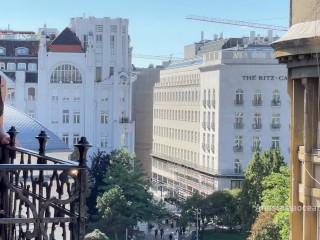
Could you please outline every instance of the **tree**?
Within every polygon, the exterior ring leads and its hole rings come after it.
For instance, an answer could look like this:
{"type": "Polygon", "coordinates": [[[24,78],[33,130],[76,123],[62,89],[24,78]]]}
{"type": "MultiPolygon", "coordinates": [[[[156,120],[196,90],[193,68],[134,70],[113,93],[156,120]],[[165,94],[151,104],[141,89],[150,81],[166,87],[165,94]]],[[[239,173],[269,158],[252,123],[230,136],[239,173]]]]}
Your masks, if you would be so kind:
{"type": "Polygon", "coordinates": [[[275,212],[260,212],[257,219],[255,222],[252,226],[251,234],[248,238],[248,240],[271,240],[280,239],[279,228],[276,224],[273,223],[273,219],[275,214],[275,212]]]}
{"type": "Polygon", "coordinates": [[[107,154],[103,151],[97,150],[99,151],[91,156],[91,160],[92,164],[90,170],[89,168],[90,189],[91,191],[89,197],[87,198],[87,202],[88,210],[89,214],[93,215],[97,214],[96,201],[97,197],[103,192],[100,188],[103,184],[103,180],[106,173],[110,164],[110,154],[107,154]]]}
{"type": "Polygon", "coordinates": [[[87,234],[84,239],[85,240],[109,240],[109,238],[103,233],[98,229],[94,229],[94,231],[91,231],[93,232],[87,234]]]}
{"type": "Polygon", "coordinates": [[[274,172],[279,173],[281,166],[286,166],[286,163],[284,162],[284,158],[281,154],[279,148],[275,148],[263,152],[262,155],[257,151],[253,154],[253,159],[248,165],[247,169],[244,174],[245,177],[240,195],[240,214],[245,227],[249,230],[258,215],[257,207],[261,206],[263,186],[262,182],[264,178],[274,172]]]}
{"type": "Polygon", "coordinates": [[[199,220],[199,229],[203,232],[210,222],[212,222],[216,224],[221,223],[229,226],[238,223],[239,219],[237,210],[239,190],[220,190],[214,192],[206,197],[203,196],[196,192],[195,194],[188,198],[187,198],[185,202],[181,204],[182,215],[182,222],[185,226],[189,222],[194,222],[196,225],[196,209],[198,209],[200,213],[198,216],[199,220]]]}
{"type": "Polygon", "coordinates": [[[135,223],[133,218],[131,218],[130,211],[130,207],[132,203],[126,199],[124,193],[120,187],[116,185],[115,187],[106,192],[104,192],[102,196],[97,198],[97,207],[99,212],[104,220],[103,223],[108,226],[112,230],[113,230],[115,234],[115,238],[118,239],[117,232],[124,229],[128,226],[132,226],[135,223]]]}
{"type": "Polygon", "coordinates": [[[127,227],[132,227],[136,225],[138,221],[151,221],[163,216],[166,212],[162,203],[156,203],[153,199],[152,193],[148,191],[150,186],[150,181],[148,180],[140,162],[134,159],[134,155],[129,154],[126,149],[122,148],[111,152],[110,155],[108,168],[104,176],[102,185],[98,190],[103,192],[102,196],[97,199],[97,207],[102,218],[102,223],[117,231],[125,229],[127,227]],[[116,200],[121,199],[116,202],[111,200],[116,200]],[[110,212],[105,212],[106,208],[110,212]],[[116,196],[118,198],[112,198],[116,196]]]}
{"type": "Polygon", "coordinates": [[[262,183],[264,189],[262,193],[262,210],[266,211],[270,210],[270,206],[275,211],[275,215],[273,221],[273,222],[279,229],[280,238],[278,239],[285,240],[289,240],[290,228],[289,216],[290,214],[289,208],[290,204],[289,201],[290,173],[289,168],[285,166],[282,166],[279,173],[273,173],[265,177],[262,183]]]}
{"type": "Polygon", "coordinates": [[[69,156],[69,160],[70,160],[74,161],[79,162],[79,160],[80,156],[79,151],[77,147],[75,147],[73,151],[69,156]]]}

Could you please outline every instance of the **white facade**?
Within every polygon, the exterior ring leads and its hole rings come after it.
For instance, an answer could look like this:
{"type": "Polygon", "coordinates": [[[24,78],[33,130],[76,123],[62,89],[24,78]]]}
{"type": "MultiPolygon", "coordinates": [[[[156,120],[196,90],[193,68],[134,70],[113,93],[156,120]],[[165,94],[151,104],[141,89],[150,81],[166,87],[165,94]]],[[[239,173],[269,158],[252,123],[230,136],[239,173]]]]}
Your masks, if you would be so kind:
{"type": "Polygon", "coordinates": [[[160,83],[154,86],[154,132],[152,157],[153,161],[153,180],[166,186],[184,198],[193,192],[198,191],[204,194],[209,194],[214,190],[240,187],[243,176],[243,171],[252,158],[252,154],[256,150],[262,151],[279,146],[282,154],[287,162],[289,162],[289,127],[290,105],[287,90],[287,73],[285,65],[280,65],[274,58],[272,49],[257,46],[253,49],[247,48],[241,49],[228,49],[205,53],[200,60],[189,60],[171,65],[160,73],[160,83]]]}
{"type": "Polygon", "coordinates": [[[47,44],[44,34],[40,41],[38,57],[38,83],[25,83],[23,71],[16,73],[16,82],[8,83],[8,88],[14,88],[15,94],[13,99],[8,98],[7,102],[32,115],[43,124],[53,131],[72,147],[82,136],[86,136],[88,141],[93,145],[89,153],[95,152],[99,149],[107,152],[125,146],[132,154],[134,150],[134,123],[131,119],[132,93],[131,76],[132,72],[130,39],[128,33],[128,19],[96,18],[92,17],[86,18],[71,18],[70,28],[80,40],[84,52],[52,51],[47,51],[47,44]],[[66,80],[62,77],[68,74],[72,75],[72,80],[66,80]],[[30,88],[34,88],[34,93],[30,94],[30,88]]]}

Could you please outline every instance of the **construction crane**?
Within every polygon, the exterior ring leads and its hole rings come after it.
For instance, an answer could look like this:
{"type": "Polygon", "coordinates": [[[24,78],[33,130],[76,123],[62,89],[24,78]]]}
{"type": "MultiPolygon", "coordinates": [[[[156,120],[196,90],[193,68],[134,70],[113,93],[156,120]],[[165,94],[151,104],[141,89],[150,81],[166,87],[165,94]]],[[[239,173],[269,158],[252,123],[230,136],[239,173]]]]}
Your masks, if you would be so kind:
{"type": "Polygon", "coordinates": [[[174,57],[171,55],[170,56],[164,55],[153,55],[137,54],[133,54],[132,57],[135,58],[151,59],[162,60],[171,60],[169,61],[177,60],[181,60],[184,58],[174,57]]]}
{"type": "Polygon", "coordinates": [[[213,18],[201,16],[190,15],[186,17],[186,19],[199,21],[210,22],[225,24],[232,25],[242,26],[258,28],[273,30],[282,31],[288,31],[288,27],[278,26],[263,24],[248,22],[244,21],[230,20],[225,19],[213,18]]]}

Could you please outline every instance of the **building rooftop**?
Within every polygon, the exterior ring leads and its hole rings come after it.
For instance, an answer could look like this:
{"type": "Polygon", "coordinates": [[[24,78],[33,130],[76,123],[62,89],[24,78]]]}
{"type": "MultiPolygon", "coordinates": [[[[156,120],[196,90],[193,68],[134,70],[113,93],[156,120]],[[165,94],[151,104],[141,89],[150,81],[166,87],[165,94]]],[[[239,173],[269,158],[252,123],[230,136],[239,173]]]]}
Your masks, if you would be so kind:
{"type": "Polygon", "coordinates": [[[47,143],[46,150],[48,152],[71,152],[70,148],[55,134],[50,130],[36,120],[19,110],[9,105],[5,104],[4,111],[4,125],[7,132],[13,125],[18,132],[17,138],[21,145],[21,147],[35,151],[38,151],[39,147],[39,143],[35,137],[38,136],[41,131],[45,131],[50,138],[47,143]]]}

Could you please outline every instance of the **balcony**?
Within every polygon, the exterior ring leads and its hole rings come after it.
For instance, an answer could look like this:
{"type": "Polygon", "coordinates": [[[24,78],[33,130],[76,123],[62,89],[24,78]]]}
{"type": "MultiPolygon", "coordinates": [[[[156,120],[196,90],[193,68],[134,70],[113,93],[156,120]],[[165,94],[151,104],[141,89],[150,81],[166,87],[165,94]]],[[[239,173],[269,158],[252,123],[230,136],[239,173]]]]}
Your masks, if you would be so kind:
{"type": "Polygon", "coordinates": [[[243,129],[244,127],[244,123],[234,123],[234,128],[237,129],[243,129]]]}
{"type": "Polygon", "coordinates": [[[237,146],[233,146],[233,151],[236,152],[243,152],[243,146],[239,145],[235,145],[237,146]]]}
{"type": "Polygon", "coordinates": [[[12,240],[19,239],[78,239],[83,240],[85,233],[87,178],[86,152],[90,146],[84,137],[74,146],[78,148],[80,157],[78,162],[59,159],[50,157],[45,154],[48,137],[43,130],[36,138],[39,140],[39,153],[23,148],[15,147],[15,140],[17,132],[13,126],[8,132],[11,140],[9,145],[0,145],[1,156],[0,159],[1,168],[0,181],[0,203],[1,208],[0,229],[0,239],[12,240]]]}
{"type": "Polygon", "coordinates": [[[272,100],[271,102],[271,106],[281,106],[281,101],[279,100],[272,100]]]}
{"type": "Polygon", "coordinates": [[[119,119],[119,123],[129,123],[129,117],[120,117],[119,119]]]}
{"type": "Polygon", "coordinates": [[[254,99],[256,100],[252,100],[252,105],[255,106],[262,106],[262,100],[260,99],[254,99]]]}
{"type": "Polygon", "coordinates": [[[280,123],[271,123],[270,125],[271,129],[280,129],[281,125],[280,123]]]}
{"type": "Polygon", "coordinates": [[[242,99],[236,99],[235,101],[234,99],[234,104],[237,106],[243,106],[244,104],[244,100],[242,99]]]}
{"type": "Polygon", "coordinates": [[[262,128],[262,124],[260,123],[253,123],[252,125],[252,129],[261,129],[262,128]]]}

